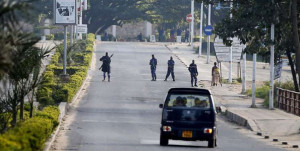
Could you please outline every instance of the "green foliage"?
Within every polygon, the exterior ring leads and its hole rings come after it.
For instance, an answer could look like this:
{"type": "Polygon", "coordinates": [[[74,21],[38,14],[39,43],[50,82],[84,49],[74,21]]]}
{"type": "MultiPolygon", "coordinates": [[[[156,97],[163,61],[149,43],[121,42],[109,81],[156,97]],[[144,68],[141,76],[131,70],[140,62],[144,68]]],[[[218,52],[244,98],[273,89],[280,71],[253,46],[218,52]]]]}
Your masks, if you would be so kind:
{"type": "MultiPolygon", "coordinates": [[[[44,106],[49,104],[53,104],[63,102],[70,102],[76,94],[78,90],[81,86],[87,74],[88,69],[92,58],[92,53],[94,44],[95,36],[94,34],[88,34],[87,39],[85,44],[81,43],[84,41],[79,41],[78,45],[85,46],[85,51],[78,51],[78,48],[71,47],[75,49],[73,53],[74,60],[76,60],[76,64],[67,67],[67,73],[70,74],[70,80],[66,83],[61,83],[59,80],[59,76],[62,72],[63,68],[59,62],[59,59],[61,55],[58,50],[52,57],[51,64],[47,66],[47,70],[43,76],[44,78],[42,84],[38,89],[37,96],[37,100],[44,106]]],[[[62,46],[57,46],[60,47],[62,46]]]]}
{"type": "Polygon", "coordinates": [[[19,124],[2,135],[0,135],[0,146],[1,150],[10,151],[24,151],[41,150],[44,145],[44,144],[51,134],[54,129],[58,124],[59,111],[58,107],[50,106],[45,108],[44,109],[44,110],[40,112],[36,112],[38,113],[32,118],[26,120],[26,121],[19,124]]]}
{"type": "Polygon", "coordinates": [[[295,89],[293,81],[286,81],[288,82],[280,83],[276,82],[274,85],[275,88],[280,88],[292,91],[295,91],[295,89]]]}
{"type": "MultiPolygon", "coordinates": [[[[240,84],[241,83],[239,79],[241,79],[239,78],[237,79],[232,79],[232,83],[231,84],[240,84]]],[[[222,84],[230,84],[229,81],[230,80],[222,78],[221,81],[222,79],[222,84]]]]}
{"type": "Polygon", "coordinates": [[[54,40],[63,40],[64,38],[64,33],[62,32],[58,33],[55,33],[54,36],[54,40]]]}
{"type": "Polygon", "coordinates": [[[140,18],[146,18],[145,8],[139,6],[145,6],[144,3],[149,3],[143,0],[127,0],[126,2],[122,1],[110,0],[91,0],[89,1],[90,7],[88,10],[84,12],[84,22],[90,22],[89,26],[88,28],[89,32],[96,33],[101,33],[106,30],[106,29],[112,25],[117,25],[121,26],[124,22],[129,21],[137,20],[140,18]]]}
{"type": "MultiPolygon", "coordinates": [[[[256,96],[257,98],[261,98],[264,99],[263,105],[266,106],[270,105],[268,104],[269,102],[269,92],[270,88],[268,84],[267,86],[266,84],[261,87],[257,88],[256,89],[256,96]]],[[[252,91],[253,90],[249,89],[247,91],[246,89],[246,93],[248,96],[252,96],[252,91]]]]}
{"type": "Polygon", "coordinates": [[[46,35],[46,40],[54,40],[54,35],[52,34],[48,35],[46,35]]]}
{"type": "MultiPolygon", "coordinates": [[[[257,98],[261,98],[264,99],[263,105],[267,107],[268,105],[269,107],[269,98],[270,82],[268,81],[263,83],[265,84],[264,85],[260,87],[256,88],[256,96],[257,98]]],[[[279,82],[274,83],[274,87],[275,89],[273,90],[276,90],[276,88],[280,88],[289,90],[294,91],[294,86],[293,81],[289,81],[282,83],[277,83],[279,82]]],[[[246,91],[246,95],[250,96],[252,95],[252,91],[253,90],[249,89],[247,90],[246,91]]],[[[276,95],[276,91],[275,91],[274,95],[275,97],[276,95]]],[[[276,104],[275,100],[274,103],[275,104],[276,104]]]]}

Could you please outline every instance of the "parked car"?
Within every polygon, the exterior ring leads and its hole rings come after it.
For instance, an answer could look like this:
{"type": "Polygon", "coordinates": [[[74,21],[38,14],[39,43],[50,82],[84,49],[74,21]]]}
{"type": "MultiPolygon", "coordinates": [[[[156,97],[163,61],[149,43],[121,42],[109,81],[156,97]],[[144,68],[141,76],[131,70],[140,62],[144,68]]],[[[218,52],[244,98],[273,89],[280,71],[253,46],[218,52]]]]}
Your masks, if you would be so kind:
{"type": "Polygon", "coordinates": [[[208,141],[208,147],[213,148],[217,145],[217,136],[216,115],[220,108],[216,108],[214,103],[213,98],[209,90],[205,89],[191,88],[171,88],[168,92],[168,94],[164,103],[158,106],[163,109],[162,112],[161,128],[160,129],[160,145],[163,146],[168,145],[170,139],[174,140],[197,141],[208,141]]]}

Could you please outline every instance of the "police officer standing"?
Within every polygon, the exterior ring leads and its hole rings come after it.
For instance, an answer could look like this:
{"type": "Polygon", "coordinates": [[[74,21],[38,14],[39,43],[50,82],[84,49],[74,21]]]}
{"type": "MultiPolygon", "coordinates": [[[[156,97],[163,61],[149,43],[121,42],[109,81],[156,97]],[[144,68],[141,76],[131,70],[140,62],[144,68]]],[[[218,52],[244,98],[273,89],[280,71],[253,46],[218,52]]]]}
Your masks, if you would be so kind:
{"type": "Polygon", "coordinates": [[[172,57],[171,56],[169,61],[168,59],[168,69],[166,77],[164,81],[167,81],[167,79],[171,73],[171,75],[174,82],[175,80],[174,71],[174,67],[175,63],[172,57]]]}
{"type": "Polygon", "coordinates": [[[152,81],[156,81],[156,72],[157,60],[152,53],[152,59],[151,59],[149,64],[150,66],[152,78],[151,82],[152,81]]]}
{"type": "Polygon", "coordinates": [[[188,69],[191,75],[191,84],[192,88],[193,86],[197,87],[197,77],[198,75],[197,66],[194,62],[194,60],[192,60],[192,62],[189,67],[188,69]],[[194,82],[194,86],[193,84],[194,82]]]}
{"type": "Polygon", "coordinates": [[[100,60],[101,61],[103,62],[102,67],[101,65],[100,69],[102,68],[103,75],[104,79],[101,81],[105,81],[106,76],[106,72],[108,77],[108,82],[110,82],[110,67],[111,59],[112,55],[111,57],[108,56],[108,52],[106,52],[106,55],[101,57],[100,60]]]}

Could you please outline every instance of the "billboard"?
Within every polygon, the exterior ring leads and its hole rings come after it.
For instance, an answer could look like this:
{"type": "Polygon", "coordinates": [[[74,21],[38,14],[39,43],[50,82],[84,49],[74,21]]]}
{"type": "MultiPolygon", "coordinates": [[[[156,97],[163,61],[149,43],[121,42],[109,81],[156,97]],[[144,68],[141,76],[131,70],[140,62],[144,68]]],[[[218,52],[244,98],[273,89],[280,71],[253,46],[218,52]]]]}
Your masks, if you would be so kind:
{"type": "Polygon", "coordinates": [[[55,24],[68,25],[75,25],[76,23],[77,18],[76,11],[76,0],[55,0],[54,10],[55,10],[54,16],[54,20],[55,24]]]}

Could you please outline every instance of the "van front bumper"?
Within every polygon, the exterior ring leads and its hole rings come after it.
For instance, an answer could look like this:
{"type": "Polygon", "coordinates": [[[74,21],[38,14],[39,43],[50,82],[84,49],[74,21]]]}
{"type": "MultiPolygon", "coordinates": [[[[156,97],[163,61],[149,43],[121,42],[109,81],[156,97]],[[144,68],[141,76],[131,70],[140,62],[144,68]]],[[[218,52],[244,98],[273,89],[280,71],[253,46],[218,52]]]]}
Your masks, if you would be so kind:
{"type": "Polygon", "coordinates": [[[172,127],[172,131],[166,132],[161,129],[161,135],[165,138],[175,140],[180,140],[195,141],[199,140],[200,141],[207,141],[215,138],[216,130],[217,132],[216,127],[212,128],[212,133],[204,133],[204,128],[196,129],[190,129],[178,128],[172,127]],[[186,131],[190,131],[192,132],[192,136],[190,137],[183,137],[183,132],[186,131]]]}

